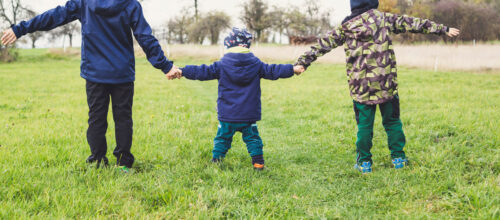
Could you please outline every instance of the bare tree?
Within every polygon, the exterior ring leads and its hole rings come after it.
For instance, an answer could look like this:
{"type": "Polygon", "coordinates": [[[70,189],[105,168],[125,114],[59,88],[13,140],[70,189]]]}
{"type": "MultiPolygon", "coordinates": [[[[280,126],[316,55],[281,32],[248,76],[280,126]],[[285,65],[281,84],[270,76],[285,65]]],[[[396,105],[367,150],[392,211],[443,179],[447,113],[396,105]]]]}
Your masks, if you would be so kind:
{"type": "Polygon", "coordinates": [[[197,22],[199,17],[198,8],[198,0],[194,0],[195,14],[195,18],[197,22]]]}
{"type": "Polygon", "coordinates": [[[20,19],[24,11],[24,8],[21,3],[21,0],[9,0],[11,1],[4,0],[0,0],[0,17],[4,20],[9,24],[9,26],[17,24],[19,19],[20,19]]]}
{"type": "MultiPolygon", "coordinates": [[[[31,40],[31,45],[33,49],[36,48],[36,42],[45,35],[45,32],[37,31],[39,32],[36,32],[28,34],[28,38],[31,40]]],[[[35,17],[38,13],[35,12],[35,11],[28,8],[25,8],[25,12],[28,18],[30,18],[35,17]]]]}
{"type": "Polygon", "coordinates": [[[219,40],[220,34],[223,30],[230,27],[230,17],[226,13],[218,11],[213,11],[215,12],[210,12],[203,20],[202,22],[203,26],[207,28],[207,32],[208,32],[210,36],[211,44],[213,45],[217,44],[219,40]]]}
{"type": "Polygon", "coordinates": [[[52,37],[52,39],[57,39],[61,37],[61,36],[65,37],[67,36],[69,40],[70,47],[73,47],[73,40],[74,36],[80,32],[80,26],[78,22],[73,22],[68,24],[67,24],[56,29],[51,33],[52,37]]]}
{"type": "Polygon", "coordinates": [[[246,25],[250,30],[255,31],[257,35],[256,38],[257,41],[261,41],[261,38],[264,31],[272,26],[271,18],[268,12],[268,5],[262,0],[250,0],[243,5],[243,14],[241,19],[246,25]]]}
{"type": "Polygon", "coordinates": [[[31,45],[32,49],[36,48],[36,42],[42,38],[43,36],[44,38],[45,33],[43,32],[33,32],[35,33],[28,34],[28,37],[31,41],[31,45]]]}
{"type": "Polygon", "coordinates": [[[282,37],[285,31],[289,25],[289,20],[287,17],[287,12],[286,8],[279,7],[275,6],[272,12],[271,12],[273,29],[275,31],[279,34],[279,42],[281,45],[282,41],[282,37]]]}
{"type": "MultiPolygon", "coordinates": [[[[204,41],[208,34],[208,29],[203,22],[198,21],[190,25],[187,30],[189,34],[188,37],[189,42],[199,44],[203,44],[204,41]]],[[[203,16],[200,17],[201,21],[203,21],[203,16]]]]}
{"type": "Polygon", "coordinates": [[[170,35],[176,36],[175,37],[175,38],[179,43],[184,44],[188,39],[188,35],[187,30],[189,26],[193,23],[193,16],[186,7],[181,12],[181,16],[178,16],[169,20],[168,24],[167,24],[170,35]]]}

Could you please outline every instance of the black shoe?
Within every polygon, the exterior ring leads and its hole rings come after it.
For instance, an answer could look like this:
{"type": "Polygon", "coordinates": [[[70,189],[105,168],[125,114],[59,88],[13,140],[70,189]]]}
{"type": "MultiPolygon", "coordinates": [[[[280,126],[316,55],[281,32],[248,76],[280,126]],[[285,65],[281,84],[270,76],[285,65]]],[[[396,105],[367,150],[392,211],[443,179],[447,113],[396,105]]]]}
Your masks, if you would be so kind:
{"type": "Polygon", "coordinates": [[[103,167],[105,167],[109,166],[109,162],[107,158],[105,157],[104,157],[100,159],[96,159],[92,156],[91,155],[88,159],[87,157],[86,163],[90,164],[94,163],[98,164],[96,166],[96,168],[100,168],[100,167],[102,163],[103,167]]]}

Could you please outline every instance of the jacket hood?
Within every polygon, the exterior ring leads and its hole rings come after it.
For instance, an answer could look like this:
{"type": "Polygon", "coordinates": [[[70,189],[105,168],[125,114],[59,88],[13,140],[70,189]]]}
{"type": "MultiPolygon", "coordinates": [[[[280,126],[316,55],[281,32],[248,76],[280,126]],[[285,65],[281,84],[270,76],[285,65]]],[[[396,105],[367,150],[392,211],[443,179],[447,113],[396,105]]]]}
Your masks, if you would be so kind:
{"type": "Polygon", "coordinates": [[[375,9],[377,9],[379,5],[379,1],[377,0],[351,0],[350,2],[351,8],[351,12],[354,12],[358,10],[375,9]]]}
{"type": "Polygon", "coordinates": [[[244,86],[249,84],[256,78],[260,78],[259,71],[261,67],[259,64],[259,59],[252,54],[254,53],[227,53],[221,60],[223,68],[228,75],[229,80],[235,84],[244,86]]]}
{"type": "Polygon", "coordinates": [[[88,0],[89,9],[99,15],[106,16],[113,16],[119,13],[125,9],[129,4],[133,0],[88,0]]]}
{"type": "Polygon", "coordinates": [[[379,0],[352,0],[350,1],[351,9],[351,14],[345,18],[342,22],[342,24],[343,24],[356,17],[370,10],[374,9],[378,9],[379,4],[379,0]]]}

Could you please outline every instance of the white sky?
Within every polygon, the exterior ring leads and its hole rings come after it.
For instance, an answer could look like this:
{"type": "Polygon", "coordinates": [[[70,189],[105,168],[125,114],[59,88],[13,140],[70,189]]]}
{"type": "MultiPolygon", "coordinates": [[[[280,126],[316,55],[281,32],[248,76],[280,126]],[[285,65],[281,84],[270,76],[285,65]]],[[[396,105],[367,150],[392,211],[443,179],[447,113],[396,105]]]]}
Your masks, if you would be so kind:
{"type": "MultiPolygon", "coordinates": [[[[158,27],[163,25],[171,18],[179,15],[181,8],[193,6],[194,2],[193,0],[147,0],[142,3],[145,16],[149,23],[154,27],[158,27]]],[[[225,12],[232,17],[232,26],[241,26],[243,25],[240,20],[241,10],[241,6],[246,0],[199,0],[199,10],[202,12],[207,12],[213,10],[220,10],[225,12]]],[[[332,22],[335,24],[339,23],[342,19],[350,13],[349,0],[315,0],[325,7],[324,11],[329,10],[332,16],[332,22]]],[[[40,13],[55,7],[58,5],[63,5],[68,0],[23,0],[26,5],[40,13]]],[[[300,6],[304,5],[305,0],[266,0],[271,5],[276,5],[280,6],[291,5],[295,5],[300,6]]],[[[40,47],[52,46],[54,45],[44,40],[36,45],[40,47]]],[[[80,40],[78,36],[74,44],[76,45],[80,45],[80,40]]],[[[63,42],[59,42],[59,46],[61,46],[63,42]]]]}

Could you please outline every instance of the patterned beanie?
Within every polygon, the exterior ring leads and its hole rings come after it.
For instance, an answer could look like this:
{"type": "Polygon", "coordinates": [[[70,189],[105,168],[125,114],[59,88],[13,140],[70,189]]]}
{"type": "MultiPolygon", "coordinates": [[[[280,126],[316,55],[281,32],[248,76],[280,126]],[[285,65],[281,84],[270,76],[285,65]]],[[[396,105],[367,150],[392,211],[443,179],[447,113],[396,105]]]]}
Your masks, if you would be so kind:
{"type": "Polygon", "coordinates": [[[379,1],[377,0],[350,0],[351,10],[351,11],[360,10],[364,10],[377,9],[379,5],[379,1]]]}
{"type": "Polygon", "coordinates": [[[252,40],[253,40],[253,35],[250,33],[245,29],[235,28],[235,26],[226,38],[225,38],[224,42],[224,46],[228,49],[233,47],[242,46],[240,47],[250,48],[252,40]]]}

